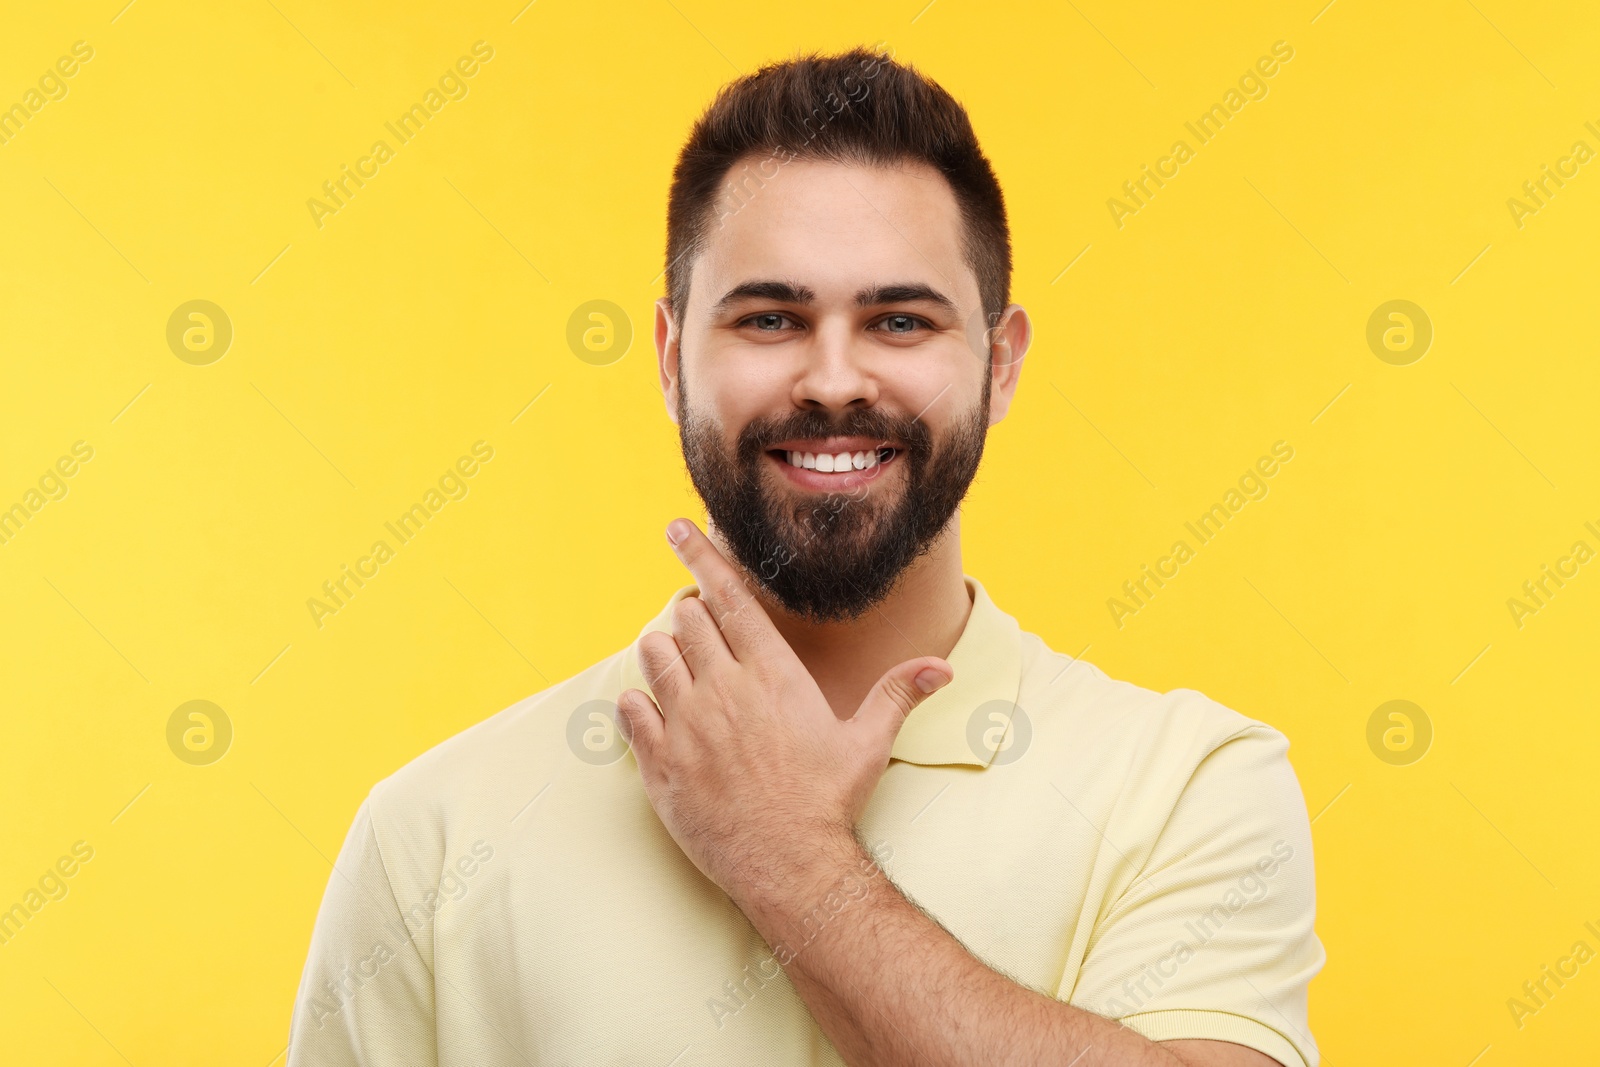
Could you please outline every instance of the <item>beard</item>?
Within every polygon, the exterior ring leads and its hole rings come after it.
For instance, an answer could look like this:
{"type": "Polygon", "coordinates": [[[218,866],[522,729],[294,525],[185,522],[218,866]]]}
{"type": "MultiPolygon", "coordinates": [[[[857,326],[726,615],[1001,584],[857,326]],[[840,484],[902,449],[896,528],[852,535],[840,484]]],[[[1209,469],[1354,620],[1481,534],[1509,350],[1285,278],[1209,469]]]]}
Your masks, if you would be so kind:
{"type": "Polygon", "coordinates": [[[953,516],[978,470],[986,437],[991,381],[985,373],[982,398],[972,411],[956,421],[942,442],[935,442],[928,427],[919,417],[894,416],[877,409],[851,409],[835,417],[816,408],[755,419],[741,431],[729,456],[718,425],[690,414],[680,362],[678,418],[681,447],[691,480],[738,565],[792,615],[817,623],[855,620],[891,594],[912,563],[930,550],[953,516]],[[874,468],[885,473],[904,463],[904,489],[897,498],[865,484],[851,491],[812,493],[773,487],[765,474],[767,449],[784,440],[834,436],[867,436],[899,451],[891,465],[874,468]]]}

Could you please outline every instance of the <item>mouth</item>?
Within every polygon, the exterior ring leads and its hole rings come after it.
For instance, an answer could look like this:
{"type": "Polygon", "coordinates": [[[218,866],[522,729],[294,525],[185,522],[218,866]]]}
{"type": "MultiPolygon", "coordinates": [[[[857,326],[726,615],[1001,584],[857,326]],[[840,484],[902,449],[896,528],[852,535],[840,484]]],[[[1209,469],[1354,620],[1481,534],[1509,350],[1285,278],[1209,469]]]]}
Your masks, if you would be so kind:
{"type": "Polygon", "coordinates": [[[788,480],[802,487],[817,490],[840,490],[851,489],[879,478],[886,469],[895,465],[904,450],[890,444],[866,438],[824,438],[781,442],[765,452],[788,480]]]}

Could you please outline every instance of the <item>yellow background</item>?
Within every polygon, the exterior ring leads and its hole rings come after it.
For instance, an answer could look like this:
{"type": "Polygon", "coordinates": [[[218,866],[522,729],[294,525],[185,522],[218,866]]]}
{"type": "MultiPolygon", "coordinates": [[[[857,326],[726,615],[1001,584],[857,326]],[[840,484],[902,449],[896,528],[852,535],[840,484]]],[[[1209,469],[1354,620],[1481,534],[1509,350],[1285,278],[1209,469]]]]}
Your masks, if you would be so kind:
{"type": "Polygon", "coordinates": [[[1525,1065],[1593,1060],[1600,1022],[1600,962],[1591,962],[1519,1030],[1505,1002],[1600,924],[1594,654],[1600,566],[1590,563],[1519,629],[1505,603],[1600,521],[1595,455],[1594,237],[1600,230],[1600,163],[1590,163],[1519,229],[1505,202],[1600,124],[1600,16],[1593,5],[1454,0],[1411,4],[1046,5],[955,0],[780,6],[689,0],[323,6],[295,0],[9,4],[0,41],[0,105],[17,101],[79,39],[95,54],[0,152],[0,506],[10,506],[79,439],[95,454],[1,551],[0,908],[9,906],[80,839],[95,855],[0,953],[6,1062],[259,1065],[281,1062],[292,1001],[330,861],[368,787],[435,743],[623,646],[684,578],[660,533],[673,514],[699,515],[654,380],[650,302],[660,294],[666,184],[680,139],[720,83],[800,49],[880,43],[937,78],[966,105],[1007,192],[1017,262],[1012,291],[1037,324],[1020,391],[965,508],[966,564],[1004,608],[1056,647],[1151,688],[1193,687],[1285,731],[1314,823],[1325,972],[1312,985],[1312,1024],[1329,1064],[1525,1065]],[[319,630],[305,605],[478,439],[495,455],[428,527],[319,630]],[[1106,604],[1279,439],[1295,459],[1137,615],[1116,626],[1106,604]],[[320,230],[305,205],[480,39],[493,59],[320,230]],[[1369,314],[1390,299],[1414,300],[1433,321],[1432,349],[1408,367],[1380,362],[1364,340],[1369,314]],[[570,313],[595,298],[616,301],[633,319],[632,349],[608,367],[580,361],[564,340],[570,313]],[[234,724],[231,750],[209,767],[181,763],[165,741],[168,716],[191,699],[215,701],[234,724]],[[222,360],[193,367],[167,348],[167,318],[192,298],[225,308],[235,336],[222,360]],[[1368,749],[1367,718],[1391,698],[1418,703],[1435,729],[1424,759],[1394,767],[1368,749]],[[1295,55],[1207,146],[1183,130],[1280,39],[1295,55]],[[1183,137],[1197,155],[1120,229],[1105,202],[1183,137]]]}

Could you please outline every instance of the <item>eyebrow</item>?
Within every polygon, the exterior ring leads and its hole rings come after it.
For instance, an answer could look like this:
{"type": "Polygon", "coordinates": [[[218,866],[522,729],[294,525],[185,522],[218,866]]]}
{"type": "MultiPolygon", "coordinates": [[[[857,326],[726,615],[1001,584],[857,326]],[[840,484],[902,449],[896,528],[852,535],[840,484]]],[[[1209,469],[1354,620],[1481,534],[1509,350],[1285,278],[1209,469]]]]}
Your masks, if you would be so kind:
{"type": "MultiPolygon", "coordinates": [[[[759,280],[741,283],[728,291],[712,308],[712,314],[719,314],[740,300],[759,299],[803,305],[813,304],[816,299],[815,291],[805,285],[781,280],[759,280]]],[[[932,287],[922,283],[899,283],[862,288],[855,295],[855,304],[859,308],[895,303],[924,302],[933,304],[955,314],[958,309],[952,300],[932,287]]]]}

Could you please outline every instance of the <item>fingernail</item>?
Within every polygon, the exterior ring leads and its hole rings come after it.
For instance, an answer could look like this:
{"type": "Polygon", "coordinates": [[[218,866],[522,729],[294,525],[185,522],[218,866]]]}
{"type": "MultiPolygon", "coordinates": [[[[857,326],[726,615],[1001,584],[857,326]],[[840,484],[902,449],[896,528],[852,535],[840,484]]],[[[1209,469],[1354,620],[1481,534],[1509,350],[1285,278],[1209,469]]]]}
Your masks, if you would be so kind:
{"type": "Polygon", "coordinates": [[[931,668],[925,668],[914,677],[914,685],[924,694],[931,694],[947,683],[949,679],[942,673],[931,668]]]}
{"type": "Polygon", "coordinates": [[[675,549],[689,534],[693,526],[687,520],[679,518],[672,521],[666,528],[666,538],[675,549]]]}

